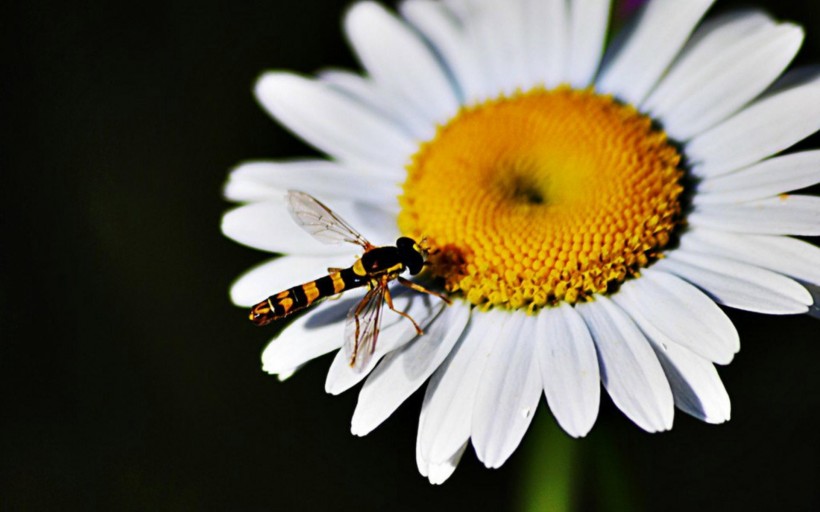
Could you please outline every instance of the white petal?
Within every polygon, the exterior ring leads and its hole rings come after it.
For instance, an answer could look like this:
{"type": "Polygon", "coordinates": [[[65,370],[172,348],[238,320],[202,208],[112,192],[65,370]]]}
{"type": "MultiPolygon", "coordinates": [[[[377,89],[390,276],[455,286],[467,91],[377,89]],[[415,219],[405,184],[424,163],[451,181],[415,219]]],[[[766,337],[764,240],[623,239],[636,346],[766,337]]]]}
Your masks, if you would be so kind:
{"type": "Polygon", "coordinates": [[[805,285],[811,294],[813,298],[814,304],[809,308],[808,314],[813,317],[820,319],[820,286],[810,284],[805,285]]]}
{"type": "MultiPolygon", "coordinates": [[[[765,13],[754,10],[730,11],[730,12],[705,20],[691,37],[668,72],[641,106],[644,110],[652,112],[657,117],[662,117],[665,129],[670,112],[677,111],[680,102],[686,102],[689,96],[699,94],[699,85],[711,76],[702,72],[704,67],[711,67],[714,57],[728,51],[734,46],[743,43],[749,34],[774,26],[774,22],[765,13]]],[[[675,121],[671,118],[670,122],[674,125],[675,121]]]]}
{"type": "Polygon", "coordinates": [[[302,366],[298,366],[287,370],[280,371],[277,375],[277,379],[281,382],[283,382],[288,379],[292,377],[302,366]]]}
{"type": "Polygon", "coordinates": [[[724,174],[756,162],[789,147],[820,129],[820,78],[815,78],[763,98],[711,129],[699,135],[686,144],[685,152],[693,163],[692,172],[699,177],[706,178],[724,174]]]}
{"type": "Polygon", "coordinates": [[[420,0],[424,1],[432,1],[440,5],[445,15],[457,28],[461,45],[468,49],[471,80],[470,88],[475,96],[468,94],[467,89],[463,89],[464,95],[462,102],[468,104],[484,99],[488,94],[497,94],[498,90],[492,88],[488,82],[487,75],[488,59],[485,53],[482,38],[477,36],[475,20],[480,16],[480,12],[486,8],[486,1],[478,0],[420,0]]]}
{"type": "Polygon", "coordinates": [[[688,350],[675,344],[656,340],[649,336],[658,358],[665,372],[673,392],[675,404],[681,410],[697,418],[710,423],[721,423],[730,420],[731,408],[729,396],[714,366],[710,362],[688,350]]]}
{"type": "MultiPolygon", "coordinates": [[[[383,318],[382,326],[374,352],[364,367],[357,369],[351,368],[344,350],[338,352],[330,368],[326,379],[325,388],[327,393],[337,395],[351,388],[367,376],[377,364],[383,356],[402,347],[409,342],[418,338],[415,328],[410,321],[392,311],[385,305],[382,312],[383,318]]],[[[396,309],[410,315],[423,330],[441,310],[442,303],[439,299],[405,289],[399,286],[394,286],[391,290],[394,305],[396,309]]]]}
{"type": "Polygon", "coordinates": [[[445,359],[461,335],[470,317],[470,307],[459,302],[448,307],[435,319],[422,337],[398,350],[389,353],[371,374],[361,389],[357,406],[353,416],[351,430],[354,435],[362,436],[368,434],[386,419],[413,393],[420,387],[445,359]]]}
{"type": "MultiPolygon", "coordinates": [[[[329,84],[391,120],[400,128],[415,140],[427,140],[435,134],[435,127],[424,115],[404,100],[401,96],[378,85],[371,79],[349,71],[343,70],[331,69],[322,71],[317,75],[320,80],[329,84]]],[[[394,168],[393,172],[401,172],[402,168],[394,168]]]]}
{"type": "Polygon", "coordinates": [[[575,309],[567,304],[563,304],[559,307],[543,309],[537,316],[536,334],[537,356],[546,398],[552,412],[560,426],[573,437],[584,437],[591,429],[598,415],[600,399],[600,377],[595,345],[586,325],[575,309]]]}
{"type": "Polygon", "coordinates": [[[487,0],[490,7],[485,11],[487,15],[482,19],[490,28],[494,34],[493,39],[489,41],[495,50],[491,54],[498,60],[494,64],[494,70],[500,74],[497,81],[503,91],[509,94],[520,88],[526,89],[536,85],[529,80],[526,57],[527,39],[527,32],[526,25],[527,21],[524,2],[520,1],[505,2],[502,8],[495,0],[487,0]]]}
{"type": "Polygon", "coordinates": [[[455,470],[466,448],[467,443],[464,443],[460,449],[449,459],[441,463],[431,463],[428,467],[428,479],[431,484],[436,485],[443,484],[452,474],[455,470]]]}
{"type": "Polygon", "coordinates": [[[403,22],[388,12],[381,6],[372,2],[360,2],[351,7],[345,19],[346,32],[356,52],[364,67],[379,85],[399,94],[412,104],[432,122],[444,122],[458,110],[458,102],[452,85],[433,54],[420,38],[403,22]]]}
{"type": "MultiPolygon", "coordinates": [[[[229,211],[223,216],[221,227],[223,234],[238,242],[255,248],[277,253],[286,253],[306,255],[342,256],[337,266],[345,266],[353,263],[356,256],[360,256],[362,250],[351,244],[343,244],[333,245],[320,242],[293,221],[288,209],[285,198],[281,198],[245,205],[229,211]]],[[[399,232],[393,215],[376,207],[358,202],[336,200],[328,201],[319,194],[319,199],[329,205],[336,212],[375,244],[387,244],[396,240],[399,232]]]]}
{"type": "Polygon", "coordinates": [[[506,38],[498,36],[495,31],[494,19],[498,16],[510,16],[510,12],[503,12],[507,6],[491,0],[451,0],[444,3],[458,16],[464,35],[466,43],[476,55],[477,70],[480,75],[480,80],[475,83],[476,90],[474,97],[468,97],[467,102],[483,101],[488,98],[495,97],[502,92],[512,92],[515,86],[510,84],[510,73],[505,72],[505,68],[508,64],[505,60],[507,43],[506,38]],[[505,91],[505,85],[512,87],[509,91],[505,91]]]}
{"type": "Polygon", "coordinates": [[[647,4],[632,34],[602,73],[597,82],[601,91],[613,94],[623,100],[636,105],[640,104],[678,53],[713,0],[689,0],[685,2],[678,0],[656,0],[647,4]]]}
{"type": "Polygon", "coordinates": [[[346,252],[352,255],[356,252],[352,247],[339,246],[322,244],[292,221],[283,197],[279,199],[250,204],[230,210],[223,216],[221,228],[224,235],[242,244],[271,252],[322,255],[340,255],[346,252]]]}
{"type": "Polygon", "coordinates": [[[358,200],[369,202],[376,202],[384,207],[398,210],[397,197],[401,192],[399,185],[401,176],[391,177],[387,174],[371,175],[327,160],[307,160],[286,162],[248,162],[239,166],[232,171],[225,189],[225,195],[227,199],[240,202],[257,201],[282,198],[289,189],[309,190],[311,194],[318,194],[329,199],[358,200]]]}
{"type": "Polygon", "coordinates": [[[820,248],[806,242],[789,237],[764,235],[745,235],[714,231],[706,229],[693,229],[681,237],[680,248],[687,251],[702,252],[751,264],[793,277],[799,280],[820,285],[820,248]]]}
{"type": "Polygon", "coordinates": [[[525,60],[524,46],[526,35],[523,25],[524,21],[523,3],[518,1],[500,3],[494,0],[474,0],[466,24],[471,41],[481,56],[481,62],[485,69],[488,82],[494,90],[496,95],[500,92],[511,95],[518,87],[528,87],[525,60]]]}
{"type": "Polygon", "coordinates": [[[729,364],[740,347],[738,334],[733,324],[725,314],[711,299],[691,285],[671,274],[654,270],[650,268],[642,271],[642,276],[624,283],[612,299],[627,312],[647,336],[659,343],[676,343],[711,361],[721,364],[729,364]]]}
{"type": "Polygon", "coordinates": [[[377,245],[388,245],[394,243],[402,234],[399,230],[397,220],[397,212],[390,210],[384,209],[378,205],[368,204],[356,201],[349,205],[339,200],[333,200],[333,209],[362,234],[366,236],[371,242],[377,245]]]}
{"type": "Polygon", "coordinates": [[[611,1],[607,0],[572,0],[569,6],[569,51],[567,78],[568,82],[575,88],[583,88],[588,86],[592,83],[603,55],[604,45],[610,13],[611,1]]]}
{"type": "Polygon", "coordinates": [[[428,39],[439,54],[447,67],[453,75],[456,82],[461,103],[474,100],[478,97],[483,86],[483,76],[475,54],[475,49],[470,45],[466,44],[465,36],[455,17],[443,2],[431,0],[406,0],[400,4],[400,12],[411,23],[428,39]]]}
{"type": "Polygon", "coordinates": [[[696,34],[692,39],[697,41],[686,49],[682,58],[670,71],[643,107],[662,120],[665,130],[677,140],[686,140],[723,120],[764,91],[782,73],[799,49],[803,39],[803,30],[792,24],[759,23],[761,14],[753,12],[740,15],[733,13],[726,17],[727,21],[719,26],[703,27],[708,33],[700,37],[696,34]]]}
{"type": "Polygon", "coordinates": [[[342,345],[344,338],[344,322],[348,309],[358,302],[357,292],[347,292],[354,295],[338,301],[327,301],[317,306],[311,311],[299,317],[265,348],[262,355],[263,370],[271,374],[288,375],[296,368],[310,360],[337,349],[342,345]]]}
{"type": "Polygon", "coordinates": [[[443,4],[447,6],[448,8],[458,20],[459,24],[462,26],[468,25],[475,5],[480,3],[474,0],[441,0],[443,4]]]}
{"type": "Polygon", "coordinates": [[[268,72],[258,80],[255,90],[258,100],[271,114],[296,134],[322,151],[354,165],[358,162],[373,162],[390,167],[403,167],[417,148],[411,138],[388,119],[349,96],[324,83],[283,72],[268,72]]]}
{"type": "Polygon", "coordinates": [[[329,267],[338,267],[342,261],[339,257],[313,256],[283,256],[253,268],[242,275],[231,285],[230,294],[232,302],[239,306],[252,306],[270,296],[287,289],[315,279],[326,274],[329,267]]]}
{"type": "Polygon", "coordinates": [[[674,405],[671,389],[660,364],[645,336],[626,314],[606,297],[596,296],[594,302],[582,304],[576,307],[589,328],[597,347],[602,381],[616,406],[640,427],[649,432],[668,430],[673,425],[674,405]]]}
{"type": "Polygon", "coordinates": [[[505,44],[500,44],[496,36],[493,21],[499,10],[503,10],[506,6],[487,0],[470,1],[448,2],[454,11],[458,12],[461,18],[467,44],[471,46],[479,57],[480,71],[483,77],[480,94],[475,100],[483,100],[496,96],[500,93],[511,93],[515,86],[510,84],[509,73],[505,73],[505,44]],[[505,86],[509,86],[511,90],[505,90],[505,86]]]}
{"type": "Polygon", "coordinates": [[[707,179],[698,184],[693,204],[699,205],[748,201],[770,197],[793,190],[804,188],[820,182],[820,151],[816,150],[790,154],[769,159],[736,172],[707,179]]]}
{"type": "Polygon", "coordinates": [[[532,420],[540,398],[542,387],[538,364],[535,355],[534,320],[521,310],[512,314],[493,351],[481,377],[472,418],[472,441],[478,458],[489,468],[499,468],[518,446],[532,420]]]}
{"type": "MultiPolygon", "coordinates": [[[[417,466],[419,473],[423,476],[427,477],[429,474],[429,463],[424,457],[422,450],[422,445],[420,439],[420,435],[417,435],[416,442],[416,450],[415,450],[417,466]]],[[[421,424],[425,417],[425,413],[424,409],[422,409],[419,420],[419,424],[421,424]]]]}
{"type": "MultiPolygon", "coordinates": [[[[467,446],[467,441],[465,441],[452,457],[441,463],[430,463],[424,459],[421,450],[420,436],[417,436],[416,449],[416,459],[418,468],[421,475],[427,477],[431,484],[439,485],[445,482],[452,474],[455,470],[467,446]]],[[[424,418],[424,411],[422,411],[420,419],[420,425],[424,418]]]]}
{"type": "Polygon", "coordinates": [[[767,314],[794,314],[806,312],[811,299],[805,288],[788,278],[767,270],[720,257],[679,250],[669,253],[669,257],[656,263],[654,268],[675,274],[702,289],[716,301],[730,307],[767,314]]]}
{"type": "Polygon", "coordinates": [[[422,458],[430,463],[441,463],[451,458],[469,438],[475,399],[481,376],[497,339],[502,335],[504,327],[510,314],[503,312],[493,310],[479,315],[474,315],[456,347],[432,377],[425,394],[419,426],[419,435],[420,451],[422,458]]]}
{"type": "Polygon", "coordinates": [[[569,22],[568,6],[565,0],[523,0],[524,24],[525,64],[528,76],[528,84],[542,84],[549,89],[567,81],[568,76],[569,22]]]}
{"type": "MultiPolygon", "coordinates": [[[[424,406],[421,409],[420,413],[415,448],[415,452],[417,465],[419,472],[422,476],[428,477],[429,473],[430,463],[425,457],[423,450],[421,439],[421,426],[424,424],[426,416],[426,410],[424,406]]],[[[432,384],[428,384],[429,387],[432,384]]],[[[466,439],[465,444],[466,446],[466,439]]]]}
{"type": "Polygon", "coordinates": [[[820,235],[820,197],[796,195],[782,195],[777,197],[741,203],[725,204],[699,204],[687,218],[688,222],[694,226],[729,231],[757,234],[774,234],[815,236],[820,235]]]}

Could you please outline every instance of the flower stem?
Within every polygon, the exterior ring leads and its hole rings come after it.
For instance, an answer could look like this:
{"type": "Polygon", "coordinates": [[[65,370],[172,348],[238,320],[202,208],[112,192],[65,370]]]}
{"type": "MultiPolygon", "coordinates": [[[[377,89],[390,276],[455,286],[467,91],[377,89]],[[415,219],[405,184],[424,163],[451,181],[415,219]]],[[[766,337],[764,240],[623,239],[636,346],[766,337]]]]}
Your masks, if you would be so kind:
{"type": "Polygon", "coordinates": [[[629,461],[624,456],[614,438],[611,429],[601,428],[599,434],[592,439],[589,454],[593,454],[590,472],[595,485],[597,509],[603,512],[639,511],[643,510],[638,495],[634,492],[629,461]]]}
{"type": "Polygon", "coordinates": [[[580,468],[578,462],[578,442],[571,438],[559,428],[552,417],[543,411],[534,418],[531,428],[532,437],[523,479],[520,510],[527,512],[568,512],[576,508],[575,487],[576,476],[580,468]]]}

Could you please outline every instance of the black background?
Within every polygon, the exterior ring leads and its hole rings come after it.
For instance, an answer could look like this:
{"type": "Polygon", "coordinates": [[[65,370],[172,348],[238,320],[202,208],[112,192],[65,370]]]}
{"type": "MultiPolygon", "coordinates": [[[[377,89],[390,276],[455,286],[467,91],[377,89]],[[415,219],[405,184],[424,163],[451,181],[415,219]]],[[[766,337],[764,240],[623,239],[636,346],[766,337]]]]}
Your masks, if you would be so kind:
{"type": "MultiPolygon", "coordinates": [[[[244,310],[231,306],[226,292],[233,278],[267,256],[232,242],[220,235],[221,187],[230,168],[245,159],[311,155],[313,151],[280,128],[255,104],[250,88],[264,69],[281,68],[310,73],[322,67],[355,67],[339,26],[346,2],[322,0],[298,2],[205,0],[167,4],[39,1],[4,6],[0,15],[4,73],[0,85],[0,113],[4,126],[1,152],[3,208],[0,253],[0,391],[2,398],[0,510],[290,509],[381,510],[444,510],[450,507],[510,509],[519,505],[525,462],[550,455],[533,453],[532,431],[501,470],[484,469],[469,450],[456,473],[443,487],[433,487],[416,472],[414,445],[420,398],[416,395],[374,433],[360,440],[348,432],[357,391],[331,398],[322,391],[329,357],[313,362],[284,384],[260,371],[259,353],[272,334],[249,325],[244,310]]],[[[576,442],[584,468],[578,489],[582,508],[610,510],[619,506],[599,493],[598,481],[613,473],[625,479],[630,502],[647,510],[820,510],[820,469],[817,428],[820,405],[820,323],[807,317],[771,317],[729,311],[741,334],[742,352],[721,373],[732,398],[733,418],[728,424],[713,427],[678,413],[672,432],[650,436],[633,425],[605,399],[599,421],[589,438],[576,442]]],[[[815,2],[782,1],[718,3],[714,12],[738,5],[762,5],[776,16],[802,23],[809,33],[798,63],[820,63],[820,10],[815,2]]],[[[543,407],[533,428],[551,420],[543,407]]],[[[818,147],[816,136],[800,147],[818,147]]]]}

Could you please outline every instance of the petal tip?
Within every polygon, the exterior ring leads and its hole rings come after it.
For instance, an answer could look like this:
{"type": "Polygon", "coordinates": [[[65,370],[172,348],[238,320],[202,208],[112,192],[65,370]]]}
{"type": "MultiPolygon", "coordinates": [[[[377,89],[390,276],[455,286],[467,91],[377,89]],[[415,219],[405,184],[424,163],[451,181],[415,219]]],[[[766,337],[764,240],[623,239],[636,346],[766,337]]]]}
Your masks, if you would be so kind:
{"type": "Polygon", "coordinates": [[[579,439],[587,436],[591,430],[594,424],[594,419],[586,425],[562,425],[559,421],[559,425],[566,434],[575,439],[579,439]]]}
{"type": "Polygon", "coordinates": [[[351,434],[358,437],[363,437],[367,435],[375,429],[379,425],[371,425],[363,418],[359,408],[357,408],[354,412],[351,422],[351,434]]]}

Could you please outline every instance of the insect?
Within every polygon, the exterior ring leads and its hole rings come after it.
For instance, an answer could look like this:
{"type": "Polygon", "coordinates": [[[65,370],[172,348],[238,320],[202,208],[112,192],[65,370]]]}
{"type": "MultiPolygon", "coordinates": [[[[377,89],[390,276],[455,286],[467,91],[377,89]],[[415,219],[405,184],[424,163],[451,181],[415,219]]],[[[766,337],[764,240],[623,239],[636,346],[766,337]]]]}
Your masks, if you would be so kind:
{"type": "Polygon", "coordinates": [[[289,210],[295,222],[321,242],[333,244],[347,242],[359,245],[365,253],[349,268],[328,268],[328,275],[274,294],[250,308],[250,320],[256,325],[263,326],[304,309],[324,299],[355,288],[366,287],[367,291],[362,300],[350,309],[346,319],[344,347],[351,367],[362,369],[374,352],[379,334],[384,303],[395,312],[411,321],[419,336],[424,333],[415,320],[406,313],[394,308],[389,283],[394,280],[405,287],[440,298],[449,304],[450,300],[444,296],[400,276],[406,269],[412,275],[418,274],[426,264],[427,250],[410,237],[398,237],[395,246],[376,246],[371,243],[328,207],[307,193],[299,191],[288,191],[287,196],[289,210]]]}

